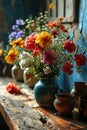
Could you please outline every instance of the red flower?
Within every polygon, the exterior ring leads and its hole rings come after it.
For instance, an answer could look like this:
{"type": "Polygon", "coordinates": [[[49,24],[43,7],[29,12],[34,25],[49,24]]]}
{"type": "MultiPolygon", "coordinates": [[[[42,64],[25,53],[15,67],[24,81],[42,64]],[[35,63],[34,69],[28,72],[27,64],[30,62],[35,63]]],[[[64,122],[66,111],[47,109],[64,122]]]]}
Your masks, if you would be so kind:
{"type": "Polygon", "coordinates": [[[69,62],[65,63],[62,67],[62,71],[67,72],[70,76],[73,72],[73,70],[70,70],[73,68],[73,64],[69,62]]]}
{"type": "Polygon", "coordinates": [[[69,40],[66,40],[64,43],[63,48],[69,52],[71,53],[75,51],[76,50],[76,46],[75,43],[69,40]]]}
{"type": "Polygon", "coordinates": [[[20,92],[20,88],[16,85],[13,83],[8,83],[6,87],[6,89],[9,93],[14,94],[19,94],[20,92]]]}
{"type": "Polygon", "coordinates": [[[78,66],[82,66],[85,65],[86,61],[87,61],[86,57],[82,54],[75,54],[74,57],[74,59],[76,63],[78,66]]]}
{"type": "Polygon", "coordinates": [[[35,43],[36,38],[36,34],[32,34],[30,35],[27,37],[26,37],[24,45],[25,48],[29,50],[32,50],[35,56],[36,55],[37,56],[41,50],[42,52],[43,50],[43,48],[39,46],[39,45],[35,43]]]}
{"type": "Polygon", "coordinates": [[[26,49],[31,50],[35,49],[36,43],[35,44],[36,34],[32,34],[30,35],[27,37],[26,37],[24,45],[26,49]]]}

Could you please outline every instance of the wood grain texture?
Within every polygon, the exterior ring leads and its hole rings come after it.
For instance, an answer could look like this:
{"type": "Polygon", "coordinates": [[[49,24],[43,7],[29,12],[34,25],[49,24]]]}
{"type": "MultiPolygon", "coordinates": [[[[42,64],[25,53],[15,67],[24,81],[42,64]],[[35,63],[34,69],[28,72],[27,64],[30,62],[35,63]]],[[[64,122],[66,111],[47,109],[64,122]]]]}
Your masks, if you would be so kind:
{"type": "Polygon", "coordinates": [[[13,82],[12,79],[8,78],[0,78],[0,111],[2,114],[4,118],[10,129],[11,130],[87,130],[87,120],[83,120],[79,115],[77,109],[73,111],[70,115],[66,116],[60,115],[56,110],[51,108],[49,109],[44,108],[44,109],[39,107],[34,98],[33,90],[30,89],[25,86],[23,83],[22,87],[20,83],[19,85],[21,88],[22,94],[18,95],[13,95],[8,93],[5,88],[6,88],[6,84],[9,82],[13,82]]]}

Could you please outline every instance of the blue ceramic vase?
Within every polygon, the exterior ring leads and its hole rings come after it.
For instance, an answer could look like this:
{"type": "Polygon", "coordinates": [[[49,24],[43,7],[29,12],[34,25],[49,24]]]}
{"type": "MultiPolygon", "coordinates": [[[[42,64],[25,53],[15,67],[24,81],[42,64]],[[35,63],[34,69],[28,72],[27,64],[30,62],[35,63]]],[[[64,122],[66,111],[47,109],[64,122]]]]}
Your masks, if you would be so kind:
{"type": "Polygon", "coordinates": [[[56,82],[56,78],[44,78],[42,79],[41,79],[35,84],[34,89],[34,93],[36,101],[39,105],[39,106],[44,107],[49,107],[53,106],[53,103],[55,98],[55,94],[57,94],[58,90],[58,86],[56,82]]]}

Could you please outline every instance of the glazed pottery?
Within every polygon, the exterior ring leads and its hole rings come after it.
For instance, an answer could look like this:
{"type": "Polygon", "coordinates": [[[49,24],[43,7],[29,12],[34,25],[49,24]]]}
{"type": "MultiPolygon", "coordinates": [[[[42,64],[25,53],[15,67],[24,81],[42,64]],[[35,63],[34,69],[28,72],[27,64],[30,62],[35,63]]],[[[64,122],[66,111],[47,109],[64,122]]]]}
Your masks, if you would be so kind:
{"type": "Polygon", "coordinates": [[[23,75],[24,83],[28,85],[29,88],[33,89],[35,84],[37,83],[38,79],[39,78],[36,78],[33,74],[29,73],[28,72],[26,68],[23,73],[23,75]]]}
{"type": "Polygon", "coordinates": [[[11,70],[12,77],[15,81],[22,82],[23,82],[23,70],[20,69],[19,65],[15,65],[17,64],[13,65],[12,69],[11,70]]]}
{"type": "Polygon", "coordinates": [[[87,95],[84,95],[79,97],[78,107],[80,115],[87,118],[87,95]]]}
{"type": "Polygon", "coordinates": [[[39,105],[39,106],[44,107],[53,107],[53,103],[55,98],[55,94],[56,94],[58,90],[58,86],[56,82],[56,78],[52,77],[54,78],[43,78],[38,81],[35,85],[34,89],[34,93],[36,101],[39,105]]]}
{"type": "Polygon", "coordinates": [[[54,101],[54,106],[57,111],[62,114],[65,114],[69,113],[74,109],[75,105],[75,101],[70,93],[59,93],[61,94],[57,94],[55,95],[56,99],[54,101]]]}

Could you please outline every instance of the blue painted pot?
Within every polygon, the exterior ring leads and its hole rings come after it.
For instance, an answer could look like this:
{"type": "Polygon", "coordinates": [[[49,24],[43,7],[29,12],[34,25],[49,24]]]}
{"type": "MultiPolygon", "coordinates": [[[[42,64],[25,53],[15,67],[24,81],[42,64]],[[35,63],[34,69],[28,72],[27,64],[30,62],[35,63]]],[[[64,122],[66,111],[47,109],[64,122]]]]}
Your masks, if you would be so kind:
{"type": "Polygon", "coordinates": [[[57,94],[58,90],[58,86],[56,82],[56,78],[44,78],[42,79],[41,79],[35,84],[34,89],[34,93],[36,101],[39,105],[39,106],[44,107],[49,107],[53,106],[53,103],[55,98],[55,94],[57,94]]]}

